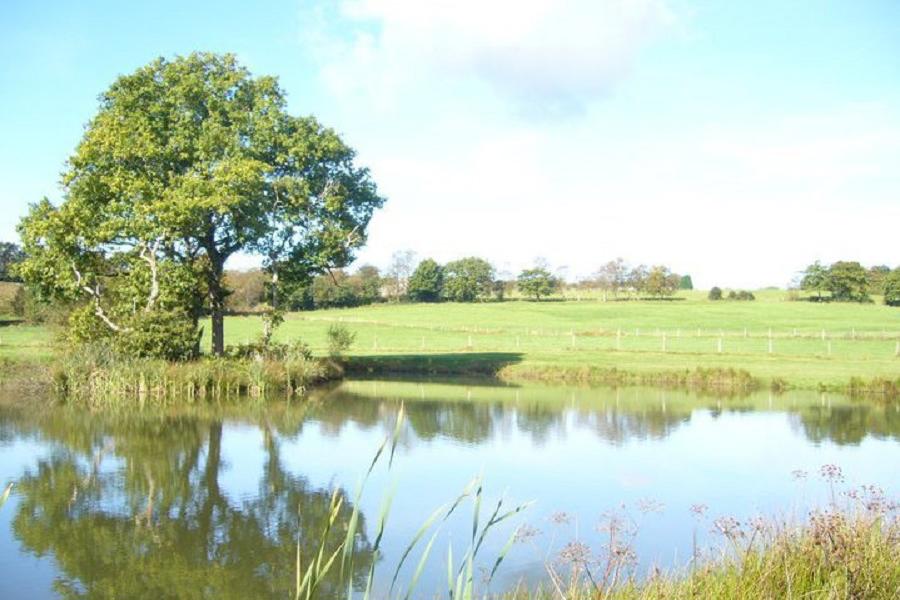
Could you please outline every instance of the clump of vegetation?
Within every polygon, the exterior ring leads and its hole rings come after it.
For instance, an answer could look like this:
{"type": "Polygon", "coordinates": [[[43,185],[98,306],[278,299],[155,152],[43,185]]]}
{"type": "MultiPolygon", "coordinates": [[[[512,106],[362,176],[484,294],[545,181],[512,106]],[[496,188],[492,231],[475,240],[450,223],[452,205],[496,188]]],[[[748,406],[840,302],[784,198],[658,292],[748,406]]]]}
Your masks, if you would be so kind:
{"type": "Polygon", "coordinates": [[[804,291],[816,293],[808,299],[816,301],[871,302],[870,294],[883,294],[885,304],[891,306],[900,306],[900,266],[892,271],[887,265],[877,265],[867,269],[855,261],[838,261],[826,267],[817,261],[804,270],[799,286],[804,291]],[[826,291],[829,296],[823,296],[826,291]]]}
{"type": "Polygon", "coordinates": [[[331,324],[326,333],[328,341],[328,347],[329,355],[334,358],[340,357],[343,353],[349,350],[355,340],[356,335],[345,326],[341,324],[331,324]]]}
{"type": "Polygon", "coordinates": [[[51,384],[54,395],[61,402],[103,409],[112,409],[206,402],[236,401],[245,398],[257,399],[298,397],[306,392],[311,385],[340,375],[331,365],[313,358],[303,345],[270,345],[263,349],[250,345],[229,348],[229,356],[204,358],[188,362],[176,362],[155,358],[122,357],[111,344],[97,343],[83,346],[56,359],[51,368],[51,384]]]}
{"type": "Polygon", "coordinates": [[[712,301],[717,301],[722,300],[723,296],[723,292],[722,292],[721,288],[717,287],[718,286],[713,286],[710,290],[708,294],[708,299],[712,301]]]}
{"type": "Polygon", "coordinates": [[[740,291],[730,290],[727,296],[727,300],[738,301],[751,301],[755,300],[755,296],[752,292],[745,290],[738,290],[740,291]]]}

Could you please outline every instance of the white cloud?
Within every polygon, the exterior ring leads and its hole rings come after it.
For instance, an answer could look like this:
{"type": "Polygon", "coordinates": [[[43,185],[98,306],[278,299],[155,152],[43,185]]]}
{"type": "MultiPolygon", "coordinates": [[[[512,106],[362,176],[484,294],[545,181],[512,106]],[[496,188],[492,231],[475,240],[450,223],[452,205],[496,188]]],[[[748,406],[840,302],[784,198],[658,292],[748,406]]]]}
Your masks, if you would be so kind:
{"type": "Polygon", "coordinates": [[[591,101],[604,96],[626,75],[643,47],[676,20],[666,0],[344,0],[330,17],[315,19],[304,28],[305,36],[317,49],[325,80],[339,97],[366,92],[377,106],[386,107],[414,87],[436,82],[451,87],[482,83],[529,114],[567,114],[580,111],[591,101]]]}

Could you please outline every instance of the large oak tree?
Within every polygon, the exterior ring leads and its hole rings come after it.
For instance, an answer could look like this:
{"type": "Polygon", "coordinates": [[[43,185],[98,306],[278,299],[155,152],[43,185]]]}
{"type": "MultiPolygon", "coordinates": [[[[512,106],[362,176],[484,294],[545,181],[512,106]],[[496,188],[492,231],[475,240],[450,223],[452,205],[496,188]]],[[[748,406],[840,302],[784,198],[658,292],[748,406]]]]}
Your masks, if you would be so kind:
{"type": "Polygon", "coordinates": [[[224,347],[225,263],[236,252],[259,255],[273,283],[273,295],[280,284],[306,281],[310,276],[351,262],[354,250],[364,243],[366,229],[374,210],[384,204],[367,170],[355,164],[355,152],[333,131],[322,126],[313,117],[295,117],[287,113],[285,97],[274,77],[254,77],[230,55],[198,53],[169,60],[161,58],[119,79],[100,97],[100,110],[88,125],[63,175],[64,199],[58,207],[46,200],[34,205],[19,227],[28,258],[19,270],[26,280],[51,296],[87,299],[97,323],[114,332],[128,331],[131,315],[184,304],[195,324],[203,308],[212,316],[212,352],[220,354],[224,347]]]}

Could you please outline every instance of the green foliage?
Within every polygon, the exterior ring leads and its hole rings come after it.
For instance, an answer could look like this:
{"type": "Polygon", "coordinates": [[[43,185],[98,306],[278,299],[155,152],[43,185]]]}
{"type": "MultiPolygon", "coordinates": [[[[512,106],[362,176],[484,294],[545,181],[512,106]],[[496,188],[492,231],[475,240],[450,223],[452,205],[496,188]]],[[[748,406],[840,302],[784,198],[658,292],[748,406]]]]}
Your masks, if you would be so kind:
{"type": "Polygon", "coordinates": [[[751,301],[755,300],[755,296],[752,292],[745,290],[736,291],[734,290],[730,290],[727,296],[727,300],[740,301],[751,301]]]}
{"type": "Polygon", "coordinates": [[[307,290],[295,297],[294,301],[308,299],[306,305],[296,306],[303,309],[359,306],[374,303],[380,300],[380,290],[381,278],[377,268],[367,265],[359,268],[354,274],[348,274],[344,269],[335,269],[326,274],[317,276],[307,290]]]}
{"type": "Polygon", "coordinates": [[[891,306],[900,306],[900,267],[898,267],[885,276],[883,282],[883,286],[884,304],[891,306]]]}
{"type": "Polygon", "coordinates": [[[190,316],[181,311],[164,311],[138,312],[128,319],[128,329],[117,333],[108,328],[98,318],[90,305],[74,309],[69,317],[68,340],[79,346],[105,343],[118,355],[125,357],[163,359],[173,361],[181,361],[193,359],[199,354],[200,332],[190,316]]]}
{"type": "Polygon", "coordinates": [[[332,324],[327,328],[328,349],[329,355],[333,357],[337,357],[350,349],[357,335],[352,332],[345,326],[341,324],[332,324]]]}
{"type": "Polygon", "coordinates": [[[869,268],[867,271],[868,288],[870,293],[879,294],[884,294],[884,283],[885,279],[891,272],[890,266],[882,265],[877,265],[869,268]]]}
{"type": "Polygon", "coordinates": [[[694,290],[692,279],[690,275],[684,275],[680,277],[678,287],[679,290],[694,290]]]}
{"type": "Polygon", "coordinates": [[[801,282],[801,289],[805,291],[812,291],[816,292],[818,298],[821,298],[822,292],[826,290],[828,286],[828,269],[818,261],[808,266],[804,272],[801,282]]]}
{"type": "Polygon", "coordinates": [[[117,80],[101,97],[100,111],[90,122],[63,176],[65,200],[58,208],[46,200],[34,205],[19,227],[26,256],[18,272],[47,299],[87,300],[102,323],[117,335],[128,329],[120,321],[137,306],[166,311],[182,307],[196,320],[203,306],[212,313],[212,347],[217,354],[224,350],[223,313],[228,292],[224,279],[224,262],[237,251],[260,255],[271,280],[286,287],[307,281],[314,274],[349,263],[364,237],[372,212],[383,204],[366,170],[354,165],[355,152],[313,118],[288,115],[284,95],[273,77],[253,77],[230,55],[196,53],[169,61],[161,58],[117,80]],[[163,271],[178,271],[182,276],[175,291],[162,279],[163,271]],[[163,296],[179,297],[178,305],[166,305],[163,296]]]}
{"type": "Polygon", "coordinates": [[[125,356],[140,358],[154,358],[172,361],[183,361],[195,358],[199,355],[200,332],[189,314],[177,311],[166,311],[138,312],[129,322],[129,330],[121,335],[115,336],[114,341],[116,349],[125,356]]]}
{"type": "Polygon", "coordinates": [[[442,293],[444,299],[457,302],[473,302],[477,300],[489,298],[493,292],[494,274],[494,268],[485,260],[474,256],[447,263],[444,268],[444,283],[442,293]]]}
{"type": "Polygon", "coordinates": [[[831,292],[832,298],[839,301],[845,301],[864,302],[869,300],[868,291],[868,280],[865,268],[857,262],[845,261],[840,261],[831,265],[828,271],[825,288],[831,292]]]}
{"type": "Polygon", "coordinates": [[[712,301],[717,301],[723,299],[723,294],[722,289],[714,285],[710,290],[708,294],[708,299],[712,301]]]}
{"type": "Polygon", "coordinates": [[[6,242],[0,242],[0,281],[21,281],[15,270],[16,265],[25,259],[25,255],[20,246],[14,243],[6,242]]]}
{"type": "Polygon", "coordinates": [[[642,290],[654,297],[661,297],[672,296],[678,288],[680,277],[672,272],[666,267],[661,265],[657,265],[652,267],[643,280],[642,290]]]}
{"type": "Polygon", "coordinates": [[[411,300],[422,302],[436,302],[440,300],[443,287],[443,269],[437,262],[432,259],[425,259],[419,263],[409,280],[407,292],[411,300]]]}
{"type": "Polygon", "coordinates": [[[538,301],[542,298],[552,295],[559,287],[560,281],[555,277],[545,268],[538,267],[524,270],[519,275],[517,279],[517,287],[520,292],[527,297],[538,301]]]}
{"type": "Polygon", "coordinates": [[[229,312],[248,312],[258,310],[267,301],[266,285],[270,277],[260,269],[252,269],[245,271],[225,271],[224,276],[224,284],[230,292],[226,300],[226,307],[229,312]]]}

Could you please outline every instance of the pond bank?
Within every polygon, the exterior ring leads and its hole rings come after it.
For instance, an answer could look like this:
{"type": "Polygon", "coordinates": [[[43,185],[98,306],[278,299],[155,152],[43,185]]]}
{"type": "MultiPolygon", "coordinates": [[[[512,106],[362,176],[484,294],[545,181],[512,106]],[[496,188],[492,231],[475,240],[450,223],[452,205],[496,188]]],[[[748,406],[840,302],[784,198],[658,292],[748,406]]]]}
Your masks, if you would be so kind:
{"type": "Polygon", "coordinates": [[[730,395],[766,389],[776,392],[791,390],[804,390],[840,393],[852,396],[892,402],[900,399],[900,379],[850,377],[844,384],[819,382],[813,383],[776,377],[759,377],[744,369],[732,367],[723,367],[647,370],[635,371],[603,366],[543,364],[518,360],[516,355],[508,353],[455,353],[451,354],[392,355],[354,356],[347,359],[345,369],[348,374],[372,376],[491,377],[509,383],[538,382],[569,384],[617,386],[651,386],[669,389],[681,389],[730,395]]]}
{"type": "Polygon", "coordinates": [[[838,393],[857,398],[888,402],[900,401],[900,379],[850,377],[842,384],[756,376],[747,370],[733,367],[629,370],[602,366],[545,364],[519,361],[517,355],[506,353],[449,353],[443,354],[350,356],[342,359],[323,357],[276,359],[206,357],[193,362],[177,363],[149,359],[109,360],[88,354],[0,360],[0,386],[49,394],[57,398],[97,407],[131,398],[140,404],[209,401],[246,397],[254,399],[299,397],[317,386],[342,379],[345,375],[375,377],[441,377],[489,379],[511,384],[536,383],[620,387],[645,386],[722,395],[742,395],[762,390],[779,393],[791,390],[838,393]]]}

